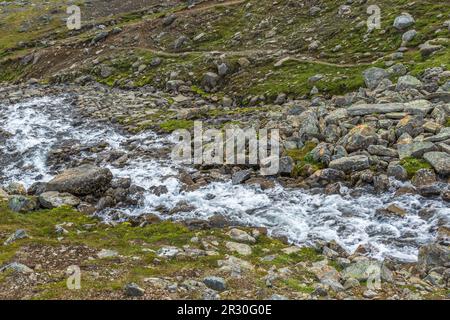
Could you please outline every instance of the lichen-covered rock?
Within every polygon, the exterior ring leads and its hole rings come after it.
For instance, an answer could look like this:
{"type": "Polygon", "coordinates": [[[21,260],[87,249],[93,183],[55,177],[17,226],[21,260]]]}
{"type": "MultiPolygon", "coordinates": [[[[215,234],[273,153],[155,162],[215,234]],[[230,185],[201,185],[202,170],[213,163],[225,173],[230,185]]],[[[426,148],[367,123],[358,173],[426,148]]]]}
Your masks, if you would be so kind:
{"type": "Polygon", "coordinates": [[[38,208],[38,203],[37,198],[33,197],[17,195],[16,195],[9,197],[8,205],[9,209],[15,212],[22,213],[26,213],[34,210],[38,208]]]}
{"type": "Polygon", "coordinates": [[[50,209],[57,208],[63,206],[77,207],[80,203],[80,199],[68,193],[61,193],[54,191],[51,191],[43,193],[39,196],[39,201],[40,205],[44,208],[50,209]]]}

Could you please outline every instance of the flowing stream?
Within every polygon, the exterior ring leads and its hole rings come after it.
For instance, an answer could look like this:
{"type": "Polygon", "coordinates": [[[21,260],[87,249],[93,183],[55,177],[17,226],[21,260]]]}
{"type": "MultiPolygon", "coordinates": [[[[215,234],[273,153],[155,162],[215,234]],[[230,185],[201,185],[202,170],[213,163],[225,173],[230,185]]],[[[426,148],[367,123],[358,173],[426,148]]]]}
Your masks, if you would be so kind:
{"type": "MultiPolygon", "coordinates": [[[[98,161],[99,165],[108,166],[116,177],[130,177],[134,183],[148,190],[153,186],[165,185],[169,192],[159,196],[146,191],[144,205],[126,208],[120,211],[129,216],[157,212],[157,208],[162,205],[170,209],[181,201],[193,206],[194,210],[161,217],[178,219],[195,218],[206,218],[216,214],[221,214],[243,224],[265,226],[273,234],[287,236],[293,243],[310,245],[317,240],[336,241],[350,252],[363,243],[369,248],[373,257],[380,259],[390,257],[406,261],[416,261],[419,246],[433,241],[438,225],[450,225],[450,207],[441,200],[430,200],[414,195],[395,197],[390,192],[379,196],[364,191],[359,195],[327,195],[299,190],[288,190],[281,187],[263,191],[259,188],[245,185],[233,186],[230,181],[212,183],[205,187],[191,192],[183,191],[177,177],[178,168],[169,159],[161,160],[152,156],[154,150],[170,143],[167,138],[159,137],[150,131],[135,136],[123,133],[109,124],[87,121],[76,115],[71,98],[63,97],[38,98],[12,105],[0,104],[0,185],[15,181],[23,182],[27,187],[37,181],[47,181],[58,172],[47,163],[53,149],[67,142],[75,141],[84,147],[78,157],[97,158],[103,153],[89,153],[89,146],[107,142],[106,150],[129,151],[131,145],[134,154],[124,167],[116,167],[110,163],[98,161]],[[391,203],[396,203],[409,213],[403,218],[378,215],[376,209],[385,207],[391,203]],[[433,216],[425,220],[420,217],[419,210],[429,209],[433,216]]],[[[106,211],[103,215],[108,218],[106,211]]]]}

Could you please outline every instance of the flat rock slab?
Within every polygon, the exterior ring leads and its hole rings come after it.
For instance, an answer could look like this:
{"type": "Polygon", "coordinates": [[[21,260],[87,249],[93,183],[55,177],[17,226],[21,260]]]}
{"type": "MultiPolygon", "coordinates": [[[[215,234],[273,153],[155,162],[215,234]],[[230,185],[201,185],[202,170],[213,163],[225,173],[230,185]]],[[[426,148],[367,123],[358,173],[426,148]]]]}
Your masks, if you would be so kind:
{"type": "Polygon", "coordinates": [[[390,113],[403,112],[405,108],[405,104],[401,103],[388,103],[384,104],[366,104],[354,105],[348,108],[347,111],[350,116],[359,116],[375,114],[383,114],[390,113]]]}
{"type": "Polygon", "coordinates": [[[354,171],[359,171],[367,169],[370,167],[369,160],[367,156],[361,155],[356,155],[358,156],[345,157],[334,160],[330,162],[329,167],[333,169],[339,170],[344,172],[347,173],[354,171]]]}

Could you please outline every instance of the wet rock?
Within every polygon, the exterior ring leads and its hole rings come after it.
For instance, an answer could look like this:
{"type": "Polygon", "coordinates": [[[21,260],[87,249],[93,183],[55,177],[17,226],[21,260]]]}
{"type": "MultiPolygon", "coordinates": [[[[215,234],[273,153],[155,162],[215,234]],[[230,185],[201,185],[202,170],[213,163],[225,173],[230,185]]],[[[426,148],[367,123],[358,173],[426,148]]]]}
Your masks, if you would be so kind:
{"type": "Polygon", "coordinates": [[[16,196],[12,196],[9,198],[8,205],[9,209],[15,212],[22,213],[26,213],[30,211],[32,211],[38,208],[38,202],[36,198],[35,197],[15,195],[16,196]]]}
{"type": "Polygon", "coordinates": [[[361,155],[356,155],[358,156],[345,157],[335,160],[331,161],[329,165],[331,169],[339,170],[344,172],[347,173],[354,171],[359,171],[367,169],[370,167],[369,160],[367,156],[361,155]]]}
{"type": "Polygon", "coordinates": [[[26,238],[30,238],[29,237],[26,231],[22,229],[19,229],[17,230],[7,238],[7,240],[3,243],[5,246],[10,244],[18,240],[26,238]]]}
{"type": "Polygon", "coordinates": [[[448,191],[443,191],[442,194],[442,199],[447,202],[450,202],[450,191],[446,190],[448,191]]]}
{"type": "Polygon", "coordinates": [[[438,174],[445,176],[450,175],[450,155],[444,152],[428,152],[423,155],[424,159],[429,163],[431,164],[438,174]]]}
{"type": "Polygon", "coordinates": [[[211,276],[203,279],[203,283],[209,288],[220,292],[226,290],[227,286],[227,285],[226,281],[223,278],[219,277],[211,276]]]}
{"type": "Polygon", "coordinates": [[[91,165],[84,165],[79,167],[67,170],[53,178],[47,185],[47,190],[50,191],[66,192],[78,196],[84,196],[92,194],[97,194],[103,192],[111,186],[112,174],[110,170],[105,168],[101,168],[91,165]]]}
{"type": "Polygon", "coordinates": [[[38,199],[40,204],[43,208],[50,209],[57,208],[63,206],[77,207],[80,203],[80,199],[68,193],[61,193],[54,191],[48,191],[50,192],[45,192],[40,195],[38,199]]]}
{"type": "Polygon", "coordinates": [[[104,196],[106,197],[101,197],[97,203],[96,208],[96,209],[100,211],[105,209],[108,208],[114,207],[115,203],[114,199],[110,196],[104,196]]]}
{"type": "Polygon", "coordinates": [[[140,297],[144,295],[145,294],[145,290],[141,288],[135,283],[130,283],[125,285],[124,290],[125,295],[131,297],[140,297]]]}
{"type": "Polygon", "coordinates": [[[160,196],[168,193],[168,190],[166,186],[162,185],[158,186],[152,186],[149,191],[155,195],[159,197],[160,196]]]}
{"type": "Polygon", "coordinates": [[[394,216],[401,217],[405,217],[407,213],[404,209],[395,204],[390,204],[389,206],[384,209],[377,209],[376,212],[378,214],[394,216]]]}
{"type": "Polygon", "coordinates": [[[78,206],[77,209],[79,212],[87,215],[91,215],[91,214],[95,213],[96,209],[95,206],[94,206],[90,204],[85,202],[81,202],[78,206]]]}
{"type": "Polygon", "coordinates": [[[388,191],[390,186],[390,182],[388,176],[383,174],[374,177],[373,180],[374,187],[376,192],[380,193],[383,192],[388,191]]]}
{"type": "Polygon", "coordinates": [[[243,183],[251,177],[251,170],[243,170],[236,172],[232,177],[232,184],[234,185],[238,185],[243,183]]]}

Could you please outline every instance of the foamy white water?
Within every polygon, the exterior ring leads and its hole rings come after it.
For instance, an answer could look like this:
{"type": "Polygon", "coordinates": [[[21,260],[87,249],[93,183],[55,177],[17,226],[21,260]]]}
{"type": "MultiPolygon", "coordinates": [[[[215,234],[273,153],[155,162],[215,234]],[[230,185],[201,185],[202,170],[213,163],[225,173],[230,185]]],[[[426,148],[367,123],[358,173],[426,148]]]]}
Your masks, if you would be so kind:
{"type": "MultiPolygon", "coordinates": [[[[134,183],[146,189],[144,205],[121,209],[126,215],[137,215],[145,213],[158,213],[156,208],[163,206],[169,210],[182,201],[194,207],[193,211],[162,217],[176,219],[207,218],[218,213],[244,224],[267,227],[272,234],[285,235],[294,243],[311,245],[316,240],[334,240],[351,252],[363,243],[370,248],[372,256],[381,259],[388,257],[409,261],[416,260],[419,246],[433,241],[437,225],[450,225],[450,209],[444,201],[427,199],[410,195],[394,198],[393,194],[374,195],[366,193],[359,197],[316,194],[299,190],[287,190],[279,186],[269,191],[250,186],[234,186],[229,182],[216,182],[192,192],[183,191],[181,183],[176,179],[178,169],[171,161],[154,159],[150,152],[168,142],[151,132],[131,136],[124,134],[108,125],[93,122],[79,121],[67,97],[46,97],[12,105],[0,105],[0,128],[12,135],[2,142],[0,135],[0,183],[5,184],[12,181],[22,181],[27,187],[37,181],[47,181],[56,174],[48,164],[48,157],[53,145],[76,139],[82,146],[104,142],[108,144],[107,150],[120,150],[129,152],[131,160],[121,168],[99,161],[99,165],[108,166],[116,177],[131,177],[134,183]],[[376,216],[376,209],[385,207],[391,203],[396,203],[409,213],[403,218],[376,216]],[[148,191],[151,186],[165,185],[169,192],[159,197],[148,191]],[[427,221],[420,218],[418,211],[426,208],[434,211],[434,215],[427,221]],[[128,145],[133,145],[137,148],[130,152],[128,145]]],[[[96,159],[98,155],[85,152],[78,156],[96,159]]]]}

